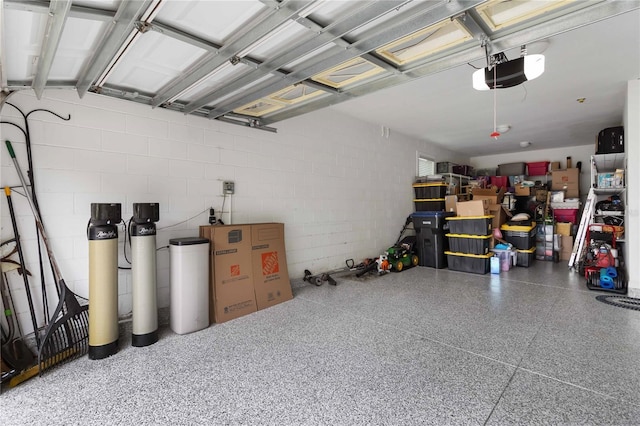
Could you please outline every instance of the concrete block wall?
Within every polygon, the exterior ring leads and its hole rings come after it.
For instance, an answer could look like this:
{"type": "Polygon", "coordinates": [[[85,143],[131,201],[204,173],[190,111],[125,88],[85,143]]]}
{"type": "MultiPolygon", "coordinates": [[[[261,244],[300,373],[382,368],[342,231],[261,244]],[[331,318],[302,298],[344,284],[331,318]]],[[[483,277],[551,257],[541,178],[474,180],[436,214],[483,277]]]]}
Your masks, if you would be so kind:
{"type": "MultiPolygon", "coordinates": [[[[181,114],[134,103],[88,94],[81,101],[73,91],[46,91],[41,101],[27,91],[14,94],[7,100],[27,112],[39,108],[46,108],[71,119],[67,122],[44,112],[35,112],[29,118],[37,194],[48,236],[67,285],[80,296],[88,297],[88,247],[86,231],[92,202],[121,202],[123,219],[131,218],[133,202],[157,202],[161,205],[156,246],[165,248],[171,238],[198,235],[198,225],[207,225],[209,208],[213,206],[219,218],[223,203],[222,180],[235,181],[236,195],[224,199],[223,221],[237,223],[277,221],[285,223],[288,268],[292,278],[301,278],[305,268],[318,272],[342,266],[348,257],[357,260],[375,256],[395,242],[407,216],[413,211],[413,191],[411,187],[416,171],[416,156],[418,152],[439,161],[468,162],[467,158],[430,144],[404,136],[394,129],[387,133],[380,126],[362,122],[325,109],[277,124],[277,134],[181,114]]],[[[24,197],[13,195],[28,267],[32,274],[31,286],[41,323],[42,305],[33,216],[24,197]]],[[[161,248],[158,252],[158,279],[159,307],[169,305],[169,252],[161,248]]],[[[24,287],[15,271],[8,274],[21,323],[26,332],[31,329],[24,287]]],[[[131,275],[129,270],[119,270],[119,313],[126,316],[131,310],[131,275]]],[[[26,172],[26,154],[24,137],[14,126],[2,124],[2,138],[13,142],[21,166],[26,172]]],[[[20,182],[4,145],[0,152],[2,185],[17,186],[20,182]]],[[[3,242],[13,235],[6,202],[3,196],[1,222],[3,242]]],[[[5,104],[2,109],[2,120],[22,124],[22,118],[14,108],[5,104]]],[[[45,268],[50,306],[56,305],[55,287],[49,271],[45,268]]],[[[123,255],[125,228],[120,226],[119,265],[129,267],[123,255]]]]}

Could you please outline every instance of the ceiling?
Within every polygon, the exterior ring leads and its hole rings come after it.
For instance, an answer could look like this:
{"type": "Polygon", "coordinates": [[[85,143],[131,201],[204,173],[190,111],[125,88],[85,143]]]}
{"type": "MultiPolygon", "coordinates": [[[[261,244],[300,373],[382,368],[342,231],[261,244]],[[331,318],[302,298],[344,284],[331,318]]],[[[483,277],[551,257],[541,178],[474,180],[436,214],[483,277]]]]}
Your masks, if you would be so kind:
{"type": "Polygon", "coordinates": [[[558,0],[448,0],[410,1],[266,0],[204,1],[148,0],[124,1],[111,0],[41,1],[0,0],[0,83],[2,96],[21,90],[32,90],[40,98],[45,89],[75,89],[80,97],[90,92],[274,132],[278,122],[325,107],[473,156],[521,150],[520,142],[531,142],[529,149],[590,144],[600,128],[621,124],[627,81],[640,77],[640,1],[558,0]],[[482,91],[472,89],[472,73],[501,52],[510,60],[520,57],[523,45],[527,54],[544,53],[547,68],[541,77],[511,88],[482,91]],[[509,124],[512,130],[493,140],[494,102],[498,124],[509,124]]]}

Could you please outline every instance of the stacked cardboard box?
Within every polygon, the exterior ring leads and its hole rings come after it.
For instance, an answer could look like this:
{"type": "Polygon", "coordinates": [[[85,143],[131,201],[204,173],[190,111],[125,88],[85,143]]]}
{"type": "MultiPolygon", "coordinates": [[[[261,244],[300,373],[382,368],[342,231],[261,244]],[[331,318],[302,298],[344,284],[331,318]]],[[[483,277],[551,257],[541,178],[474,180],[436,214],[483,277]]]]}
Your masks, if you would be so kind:
{"type": "MultiPolygon", "coordinates": [[[[477,188],[473,188],[472,192],[473,200],[475,201],[484,200],[489,203],[486,207],[486,214],[492,216],[492,222],[491,226],[493,230],[500,227],[507,222],[512,215],[510,211],[502,204],[505,194],[505,189],[502,187],[493,187],[487,189],[477,188]]],[[[490,247],[493,248],[495,242],[492,238],[490,242],[490,247]]]]}
{"type": "Polygon", "coordinates": [[[552,190],[565,191],[565,198],[579,198],[579,169],[575,168],[568,168],[565,170],[552,170],[552,190]]]}
{"type": "Polygon", "coordinates": [[[556,223],[556,232],[560,235],[561,241],[560,260],[570,260],[571,255],[573,248],[574,240],[572,234],[572,223],[556,223]]]}
{"type": "Polygon", "coordinates": [[[200,236],[210,240],[210,322],[221,323],[291,299],[292,293],[287,268],[284,241],[284,225],[280,223],[213,226],[200,226],[200,236]]]}

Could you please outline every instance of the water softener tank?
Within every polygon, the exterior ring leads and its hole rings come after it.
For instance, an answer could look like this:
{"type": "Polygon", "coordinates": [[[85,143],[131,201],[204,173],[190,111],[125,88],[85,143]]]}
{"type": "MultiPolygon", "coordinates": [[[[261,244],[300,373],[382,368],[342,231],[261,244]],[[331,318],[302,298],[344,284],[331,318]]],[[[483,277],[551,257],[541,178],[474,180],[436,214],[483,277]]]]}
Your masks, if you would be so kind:
{"type": "Polygon", "coordinates": [[[118,349],[118,256],[118,231],[116,225],[121,222],[121,204],[91,203],[91,217],[88,229],[89,251],[89,348],[88,355],[90,359],[100,359],[105,358],[116,353],[118,349]]]}
{"type": "Polygon", "coordinates": [[[158,341],[157,285],[156,280],[156,223],[159,219],[159,205],[155,203],[133,203],[133,222],[130,226],[130,232],[132,256],[132,294],[133,298],[132,345],[138,347],[148,346],[158,341]]]}

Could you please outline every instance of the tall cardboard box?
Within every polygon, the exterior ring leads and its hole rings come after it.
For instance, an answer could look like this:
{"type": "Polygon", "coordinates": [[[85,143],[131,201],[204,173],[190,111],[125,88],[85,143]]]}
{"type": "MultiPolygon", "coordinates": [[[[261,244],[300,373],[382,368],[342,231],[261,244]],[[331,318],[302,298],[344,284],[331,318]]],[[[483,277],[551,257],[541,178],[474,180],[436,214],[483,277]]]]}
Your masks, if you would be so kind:
{"type": "Polygon", "coordinates": [[[503,187],[497,188],[498,187],[492,188],[484,189],[476,187],[472,189],[473,200],[488,200],[490,204],[501,204],[504,198],[505,190],[503,187]]]}
{"type": "Polygon", "coordinates": [[[252,262],[251,237],[251,225],[224,225],[220,226],[200,226],[200,236],[211,240],[210,267],[210,322],[220,323],[252,313],[257,311],[252,262]]]}
{"type": "Polygon", "coordinates": [[[456,204],[458,200],[458,196],[456,195],[446,195],[445,198],[445,208],[446,212],[451,212],[455,213],[457,212],[456,208],[456,204]]]}
{"type": "Polygon", "coordinates": [[[575,168],[569,168],[565,170],[552,170],[552,190],[565,190],[565,198],[575,198],[579,197],[579,169],[575,168]]]}
{"type": "Polygon", "coordinates": [[[512,218],[512,213],[501,204],[490,204],[488,207],[489,215],[493,216],[492,221],[492,229],[499,228],[507,222],[508,218],[512,218]]]}
{"type": "Polygon", "coordinates": [[[561,235],[566,236],[570,236],[571,234],[573,224],[569,222],[557,222],[556,225],[556,232],[561,235]]]}
{"type": "Polygon", "coordinates": [[[574,241],[573,236],[562,235],[561,237],[562,245],[560,253],[560,260],[570,260],[573,248],[574,241]]]}
{"type": "Polygon", "coordinates": [[[284,239],[284,224],[280,223],[251,224],[252,261],[255,293],[258,311],[283,302],[293,298],[288,272],[284,239]]]}

